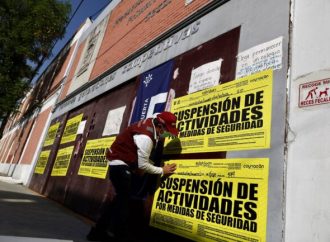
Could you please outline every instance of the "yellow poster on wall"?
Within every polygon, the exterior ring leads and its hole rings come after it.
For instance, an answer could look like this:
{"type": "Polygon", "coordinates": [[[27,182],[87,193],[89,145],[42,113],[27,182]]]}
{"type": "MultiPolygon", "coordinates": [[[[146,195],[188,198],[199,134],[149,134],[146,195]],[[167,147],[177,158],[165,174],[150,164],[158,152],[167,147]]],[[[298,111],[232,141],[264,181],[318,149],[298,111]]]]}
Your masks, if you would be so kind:
{"type": "Polygon", "coordinates": [[[176,160],[177,169],[175,174],[161,181],[160,186],[155,194],[152,208],[150,224],[152,226],[196,241],[211,242],[226,241],[230,242],[237,241],[245,241],[262,242],[266,241],[267,203],[269,158],[240,158],[238,159],[194,160],[176,160]]]}
{"type": "Polygon", "coordinates": [[[51,176],[66,176],[67,172],[70,162],[73,151],[74,146],[69,146],[71,147],[68,147],[58,150],[57,156],[55,160],[51,174],[51,176]]]}
{"type": "Polygon", "coordinates": [[[47,164],[50,153],[50,150],[45,150],[47,151],[42,151],[40,154],[39,158],[36,165],[34,173],[39,174],[43,174],[45,170],[45,168],[47,164]]]}
{"type": "Polygon", "coordinates": [[[70,142],[75,141],[77,133],[78,128],[81,121],[83,117],[83,114],[80,114],[68,120],[65,127],[61,140],[61,144],[67,143],[70,142]]]}
{"type": "Polygon", "coordinates": [[[60,125],[60,123],[58,122],[54,124],[49,127],[48,131],[44,144],[44,146],[48,146],[53,144],[59,127],[60,125]]]}
{"type": "Polygon", "coordinates": [[[105,138],[92,140],[88,140],[85,148],[83,157],[80,166],[78,173],[78,175],[80,175],[104,179],[106,176],[108,169],[108,163],[105,157],[105,153],[107,148],[109,148],[115,139],[115,137],[109,137],[105,138]]]}
{"type": "Polygon", "coordinates": [[[177,127],[180,131],[179,138],[167,142],[164,153],[169,154],[211,152],[220,151],[270,148],[271,120],[272,94],[272,86],[273,74],[272,70],[267,70],[259,73],[188,95],[173,100],[171,110],[177,117],[177,127]]]}

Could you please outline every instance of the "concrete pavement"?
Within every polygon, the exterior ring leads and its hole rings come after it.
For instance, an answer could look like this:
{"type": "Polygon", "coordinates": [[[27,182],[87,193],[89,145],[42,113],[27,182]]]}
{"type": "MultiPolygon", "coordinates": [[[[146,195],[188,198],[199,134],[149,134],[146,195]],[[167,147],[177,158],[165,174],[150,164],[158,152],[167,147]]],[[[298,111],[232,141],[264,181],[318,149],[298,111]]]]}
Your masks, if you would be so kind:
{"type": "Polygon", "coordinates": [[[88,232],[90,228],[90,222],[74,213],[70,210],[30,190],[26,187],[21,185],[20,182],[10,178],[0,177],[0,242],[86,242],[85,236],[88,232]]]}
{"type": "MultiPolygon", "coordinates": [[[[0,175],[0,242],[88,242],[85,238],[90,229],[92,222],[87,219],[82,217],[61,205],[38,194],[22,185],[21,181],[0,175]]],[[[150,227],[145,230],[139,232],[139,235],[133,233],[132,238],[134,242],[190,242],[190,240],[150,227]]]]}

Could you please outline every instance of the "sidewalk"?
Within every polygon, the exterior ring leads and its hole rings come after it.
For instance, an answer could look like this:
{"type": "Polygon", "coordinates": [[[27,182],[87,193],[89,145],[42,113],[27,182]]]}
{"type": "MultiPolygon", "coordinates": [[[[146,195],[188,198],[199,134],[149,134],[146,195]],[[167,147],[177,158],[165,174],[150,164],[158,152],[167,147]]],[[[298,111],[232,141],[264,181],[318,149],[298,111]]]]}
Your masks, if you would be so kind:
{"type": "Polygon", "coordinates": [[[26,187],[21,185],[20,182],[8,177],[0,177],[0,242],[86,242],[85,237],[91,226],[84,220],[69,210],[54,202],[37,194],[26,187]]]}

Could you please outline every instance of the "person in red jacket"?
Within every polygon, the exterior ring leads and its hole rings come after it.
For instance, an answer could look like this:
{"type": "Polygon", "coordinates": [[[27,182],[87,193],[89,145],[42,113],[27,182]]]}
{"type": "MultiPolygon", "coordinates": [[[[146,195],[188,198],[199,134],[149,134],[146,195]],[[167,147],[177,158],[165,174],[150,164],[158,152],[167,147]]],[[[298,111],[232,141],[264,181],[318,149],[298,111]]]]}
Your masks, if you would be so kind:
{"type": "Polygon", "coordinates": [[[176,164],[166,165],[159,167],[155,166],[149,158],[153,148],[160,139],[164,136],[170,135],[177,136],[179,132],[176,127],[176,116],[170,112],[158,113],[155,118],[150,118],[143,120],[131,125],[118,135],[105,156],[109,161],[109,177],[116,191],[116,196],[113,202],[110,213],[103,213],[101,217],[86,238],[91,241],[127,241],[128,232],[126,227],[129,214],[129,202],[131,191],[132,172],[139,170],[149,174],[170,175],[174,173],[176,169],[176,164]],[[113,226],[113,231],[115,238],[109,239],[106,230],[110,222],[113,226]]]}

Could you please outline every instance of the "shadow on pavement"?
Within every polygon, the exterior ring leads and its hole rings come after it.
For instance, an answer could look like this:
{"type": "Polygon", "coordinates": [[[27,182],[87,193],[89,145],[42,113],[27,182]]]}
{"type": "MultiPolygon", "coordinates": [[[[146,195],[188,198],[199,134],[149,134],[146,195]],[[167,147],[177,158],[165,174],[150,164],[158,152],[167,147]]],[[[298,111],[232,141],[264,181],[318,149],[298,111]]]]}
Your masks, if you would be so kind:
{"type": "Polygon", "coordinates": [[[15,241],[12,236],[19,237],[28,237],[23,240],[19,240],[16,237],[16,241],[33,241],[28,239],[33,237],[35,241],[54,241],[46,239],[55,239],[59,241],[63,241],[85,242],[85,236],[91,226],[88,223],[69,210],[54,202],[34,193],[27,188],[17,184],[11,184],[0,181],[0,242],[7,242],[15,241]],[[45,238],[44,240],[40,240],[36,238],[45,238]]]}

